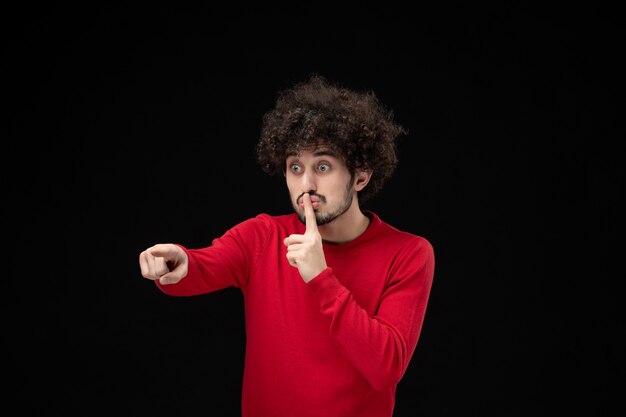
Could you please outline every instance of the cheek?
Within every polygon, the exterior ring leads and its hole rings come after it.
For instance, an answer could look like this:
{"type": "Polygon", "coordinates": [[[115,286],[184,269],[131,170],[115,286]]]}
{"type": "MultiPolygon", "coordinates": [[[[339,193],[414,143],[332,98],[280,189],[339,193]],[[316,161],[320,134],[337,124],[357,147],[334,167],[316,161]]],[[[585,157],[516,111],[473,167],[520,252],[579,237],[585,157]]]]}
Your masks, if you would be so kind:
{"type": "Polygon", "coordinates": [[[340,178],[334,183],[333,189],[333,193],[338,196],[343,196],[350,187],[352,185],[349,176],[345,176],[340,178]]]}

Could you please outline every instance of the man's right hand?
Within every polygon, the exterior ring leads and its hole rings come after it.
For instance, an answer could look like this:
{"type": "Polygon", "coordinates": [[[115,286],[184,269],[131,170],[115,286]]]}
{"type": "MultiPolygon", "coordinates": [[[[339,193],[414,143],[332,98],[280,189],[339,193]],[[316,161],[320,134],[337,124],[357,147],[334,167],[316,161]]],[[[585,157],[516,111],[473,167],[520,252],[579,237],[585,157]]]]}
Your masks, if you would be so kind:
{"type": "Polygon", "coordinates": [[[143,277],[152,280],[159,280],[159,284],[174,284],[178,282],[186,276],[188,271],[188,258],[184,250],[180,247],[174,244],[157,244],[147,249],[140,253],[139,260],[141,271],[143,277]]]}

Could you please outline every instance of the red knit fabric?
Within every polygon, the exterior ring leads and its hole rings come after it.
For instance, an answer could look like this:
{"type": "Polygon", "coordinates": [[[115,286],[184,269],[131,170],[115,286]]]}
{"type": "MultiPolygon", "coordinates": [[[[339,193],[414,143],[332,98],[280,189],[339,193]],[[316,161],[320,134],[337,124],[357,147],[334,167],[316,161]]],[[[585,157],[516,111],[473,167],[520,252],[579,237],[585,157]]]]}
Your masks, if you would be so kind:
{"type": "Polygon", "coordinates": [[[426,239],[394,228],[383,221],[373,212],[364,211],[372,219],[367,230],[354,240],[342,245],[323,244],[328,268],[307,284],[300,276],[298,270],[288,264],[283,240],[292,233],[304,234],[305,228],[295,214],[276,216],[262,214],[236,225],[204,249],[185,249],[189,257],[188,275],[176,285],[157,284],[162,291],[173,296],[187,296],[201,294],[232,286],[240,288],[244,295],[246,336],[246,350],[242,397],[242,417],[350,417],[387,417],[393,414],[396,387],[403,375],[417,344],[426,309],[434,273],[434,255],[432,246],[426,239]]]}

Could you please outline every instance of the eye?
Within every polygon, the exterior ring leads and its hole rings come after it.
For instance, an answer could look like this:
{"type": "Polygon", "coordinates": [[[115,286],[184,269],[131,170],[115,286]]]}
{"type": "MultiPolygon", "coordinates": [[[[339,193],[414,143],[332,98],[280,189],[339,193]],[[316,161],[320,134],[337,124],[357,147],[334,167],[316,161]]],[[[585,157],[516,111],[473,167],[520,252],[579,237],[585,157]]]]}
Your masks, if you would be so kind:
{"type": "Polygon", "coordinates": [[[295,173],[299,173],[301,171],[301,167],[298,164],[294,163],[290,165],[290,170],[295,173]]]}
{"type": "Polygon", "coordinates": [[[326,163],[321,163],[318,167],[318,169],[322,172],[326,172],[330,170],[330,165],[326,163]]]}

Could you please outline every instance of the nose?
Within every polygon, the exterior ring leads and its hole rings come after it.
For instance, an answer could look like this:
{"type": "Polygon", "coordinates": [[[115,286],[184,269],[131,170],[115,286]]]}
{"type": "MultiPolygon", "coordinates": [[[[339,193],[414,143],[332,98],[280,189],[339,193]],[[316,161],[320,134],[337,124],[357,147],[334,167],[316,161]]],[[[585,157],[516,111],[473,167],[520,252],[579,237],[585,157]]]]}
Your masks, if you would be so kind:
{"type": "Polygon", "coordinates": [[[316,191],[316,185],[314,176],[306,172],[301,176],[300,188],[301,186],[301,192],[304,193],[314,191],[316,191]]]}

